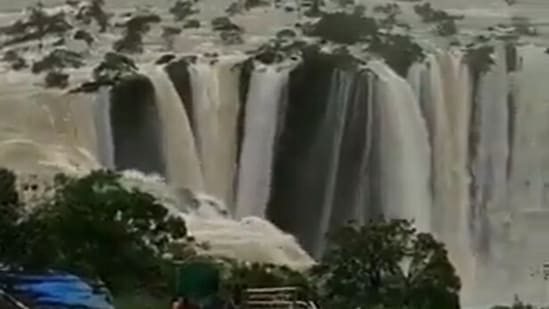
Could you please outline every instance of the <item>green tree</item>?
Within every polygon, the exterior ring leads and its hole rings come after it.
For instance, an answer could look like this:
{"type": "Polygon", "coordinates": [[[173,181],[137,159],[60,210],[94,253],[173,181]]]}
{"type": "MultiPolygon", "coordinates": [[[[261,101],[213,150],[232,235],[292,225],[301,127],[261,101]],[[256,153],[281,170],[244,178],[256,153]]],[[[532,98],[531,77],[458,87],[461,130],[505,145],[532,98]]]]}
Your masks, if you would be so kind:
{"type": "Polygon", "coordinates": [[[330,245],[320,263],[313,271],[321,286],[320,292],[323,305],[329,308],[365,308],[450,309],[459,308],[459,299],[460,281],[448,258],[446,249],[429,234],[417,233],[410,222],[402,220],[393,220],[388,222],[373,222],[363,226],[347,225],[330,234],[330,245]]]}
{"type": "Polygon", "coordinates": [[[14,173],[4,168],[0,168],[0,256],[6,256],[11,253],[11,250],[16,244],[15,240],[17,236],[17,224],[20,219],[22,214],[22,210],[18,192],[16,186],[16,177],[14,173]]]}
{"type": "Polygon", "coordinates": [[[120,175],[110,171],[97,171],[81,178],[74,178],[62,175],[57,175],[53,188],[53,196],[44,198],[43,202],[17,226],[19,236],[17,246],[11,248],[14,253],[10,262],[32,269],[54,268],[68,271],[91,278],[104,280],[116,291],[145,287],[149,288],[169,284],[165,272],[166,263],[161,257],[170,250],[174,240],[185,238],[187,234],[185,223],[181,218],[173,216],[150,194],[123,186],[120,181],[120,175]]]}

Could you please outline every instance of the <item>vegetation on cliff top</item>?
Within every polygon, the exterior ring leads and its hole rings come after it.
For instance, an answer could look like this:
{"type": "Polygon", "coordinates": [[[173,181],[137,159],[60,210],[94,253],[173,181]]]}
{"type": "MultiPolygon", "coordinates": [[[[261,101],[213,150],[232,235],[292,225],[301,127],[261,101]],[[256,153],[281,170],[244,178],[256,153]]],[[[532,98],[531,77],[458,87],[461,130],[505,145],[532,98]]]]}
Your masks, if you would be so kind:
{"type": "Polygon", "coordinates": [[[0,33],[6,35],[8,38],[3,42],[2,47],[33,41],[40,41],[50,35],[60,35],[65,33],[73,28],[71,24],[68,22],[66,14],[64,12],[48,13],[40,3],[28,8],[24,16],[7,26],[0,28],[0,33]]]}
{"type": "Polygon", "coordinates": [[[144,50],[143,41],[143,37],[151,28],[151,24],[156,24],[161,22],[161,17],[154,13],[146,11],[142,12],[137,12],[122,23],[116,26],[123,28],[124,32],[122,38],[117,41],[113,44],[113,49],[118,52],[131,53],[142,53],[144,50]]]}

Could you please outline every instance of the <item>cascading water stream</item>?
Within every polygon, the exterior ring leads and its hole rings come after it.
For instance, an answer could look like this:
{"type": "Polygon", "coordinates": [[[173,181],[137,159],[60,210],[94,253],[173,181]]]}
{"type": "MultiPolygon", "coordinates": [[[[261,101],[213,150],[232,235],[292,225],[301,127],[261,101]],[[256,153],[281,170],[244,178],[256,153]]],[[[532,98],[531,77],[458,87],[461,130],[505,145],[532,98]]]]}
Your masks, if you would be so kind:
{"type": "Polygon", "coordinates": [[[105,167],[111,169],[115,169],[114,148],[110,112],[111,107],[110,94],[110,89],[103,87],[98,90],[95,102],[95,108],[94,119],[96,131],[97,145],[97,154],[99,162],[105,167]]]}
{"type": "Polygon", "coordinates": [[[380,173],[381,203],[384,214],[389,218],[397,218],[412,219],[419,230],[424,231],[431,231],[432,200],[430,186],[431,169],[430,164],[431,153],[425,121],[422,117],[419,105],[409,84],[384,64],[373,60],[368,66],[378,75],[376,104],[379,110],[380,126],[378,134],[379,138],[380,164],[380,173]]]}
{"type": "Polygon", "coordinates": [[[152,67],[147,69],[147,75],[153,84],[155,92],[155,99],[159,114],[161,125],[164,159],[166,163],[166,176],[172,185],[179,188],[187,188],[199,192],[204,190],[203,177],[200,168],[200,162],[196,150],[194,137],[191,131],[189,121],[185,110],[179,96],[167,74],[161,67],[152,67]]]}
{"type": "Polygon", "coordinates": [[[237,152],[237,124],[240,107],[239,86],[240,68],[237,64],[240,58],[232,58],[219,60],[205,59],[199,59],[194,63],[190,64],[189,69],[191,79],[193,103],[193,117],[195,125],[195,133],[204,181],[205,192],[222,200],[230,206],[234,203],[233,199],[237,152]]]}
{"type": "MultiPolygon", "coordinates": [[[[320,255],[324,247],[324,238],[331,226],[331,219],[335,201],[338,182],[338,173],[340,165],[341,148],[343,141],[346,122],[348,115],[348,107],[352,92],[354,73],[336,70],[332,73],[331,86],[326,104],[326,109],[320,123],[315,139],[311,141],[310,155],[317,154],[318,158],[323,165],[322,169],[315,172],[316,176],[324,180],[313,194],[318,195],[317,235],[313,247],[313,251],[316,255],[320,255]]],[[[314,159],[312,155],[310,159],[314,159]]]]}
{"type": "MultiPolygon", "coordinates": [[[[410,84],[415,91],[426,120],[432,149],[431,158],[432,173],[431,178],[431,187],[433,198],[433,233],[446,244],[450,252],[450,257],[459,272],[466,287],[471,288],[472,263],[473,253],[470,241],[469,216],[470,211],[468,163],[469,123],[471,99],[471,86],[470,73],[461,53],[452,51],[444,52],[438,51],[433,54],[429,55],[424,63],[414,64],[410,69],[408,79],[410,84]]],[[[470,290],[461,294],[466,297],[470,295],[470,290]]]]}
{"type": "Polygon", "coordinates": [[[215,175],[215,194],[228,205],[231,209],[235,208],[236,183],[238,174],[238,126],[239,116],[242,106],[239,91],[241,82],[240,77],[242,69],[239,64],[243,61],[241,57],[225,57],[213,67],[217,81],[216,89],[218,104],[217,110],[218,128],[217,153],[218,169],[215,175]]]}
{"type": "Polygon", "coordinates": [[[246,106],[246,114],[243,143],[240,156],[236,202],[237,207],[235,213],[236,217],[254,216],[265,217],[271,191],[271,175],[274,153],[274,145],[277,135],[279,110],[286,99],[282,97],[285,92],[289,77],[289,68],[265,66],[267,67],[256,67],[252,74],[246,106]]]}
{"type": "Polygon", "coordinates": [[[472,129],[477,131],[477,143],[471,147],[475,147],[475,157],[471,158],[471,170],[473,178],[472,207],[472,215],[471,222],[475,240],[474,244],[478,253],[485,256],[490,254],[490,232],[489,212],[506,210],[507,206],[505,201],[507,197],[507,168],[509,152],[509,144],[508,132],[509,120],[507,98],[509,90],[507,75],[505,51],[502,43],[495,46],[494,63],[489,71],[480,78],[475,99],[478,127],[472,129]]]}
{"type": "Polygon", "coordinates": [[[428,129],[431,148],[431,187],[433,198],[433,215],[432,219],[433,231],[437,234],[443,237],[446,226],[446,210],[451,208],[451,202],[449,192],[451,188],[451,166],[452,162],[451,151],[451,146],[452,138],[450,134],[448,115],[445,99],[445,91],[441,69],[436,55],[432,54],[427,56],[425,69],[422,73],[422,91],[419,100],[428,129]]]}

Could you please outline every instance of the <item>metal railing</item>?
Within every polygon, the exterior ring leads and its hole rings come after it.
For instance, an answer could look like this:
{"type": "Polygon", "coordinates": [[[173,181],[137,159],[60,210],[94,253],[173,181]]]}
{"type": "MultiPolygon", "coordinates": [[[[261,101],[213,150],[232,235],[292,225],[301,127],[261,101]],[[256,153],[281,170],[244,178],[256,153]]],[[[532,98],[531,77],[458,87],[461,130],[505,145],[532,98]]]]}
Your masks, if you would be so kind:
{"type": "Polygon", "coordinates": [[[298,299],[299,289],[295,287],[281,287],[279,288],[254,288],[246,289],[244,295],[243,308],[248,309],[261,309],[265,308],[278,309],[318,309],[312,302],[308,302],[298,299]]]}

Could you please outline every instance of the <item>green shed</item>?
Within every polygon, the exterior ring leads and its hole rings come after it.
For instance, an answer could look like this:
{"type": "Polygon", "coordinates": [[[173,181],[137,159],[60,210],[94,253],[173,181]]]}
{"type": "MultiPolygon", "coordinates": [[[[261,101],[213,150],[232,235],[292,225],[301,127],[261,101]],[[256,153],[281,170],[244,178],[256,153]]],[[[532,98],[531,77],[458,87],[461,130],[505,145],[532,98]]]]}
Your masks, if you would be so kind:
{"type": "Polygon", "coordinates": [[[216,266],[206,262],[190,262],[182,264],[176,266],[176,295],[180,297],[184,297],[190,300],[194,303],[204,303],[209,301],[218,294],[220,287],[220,271],[216,266]]]}

